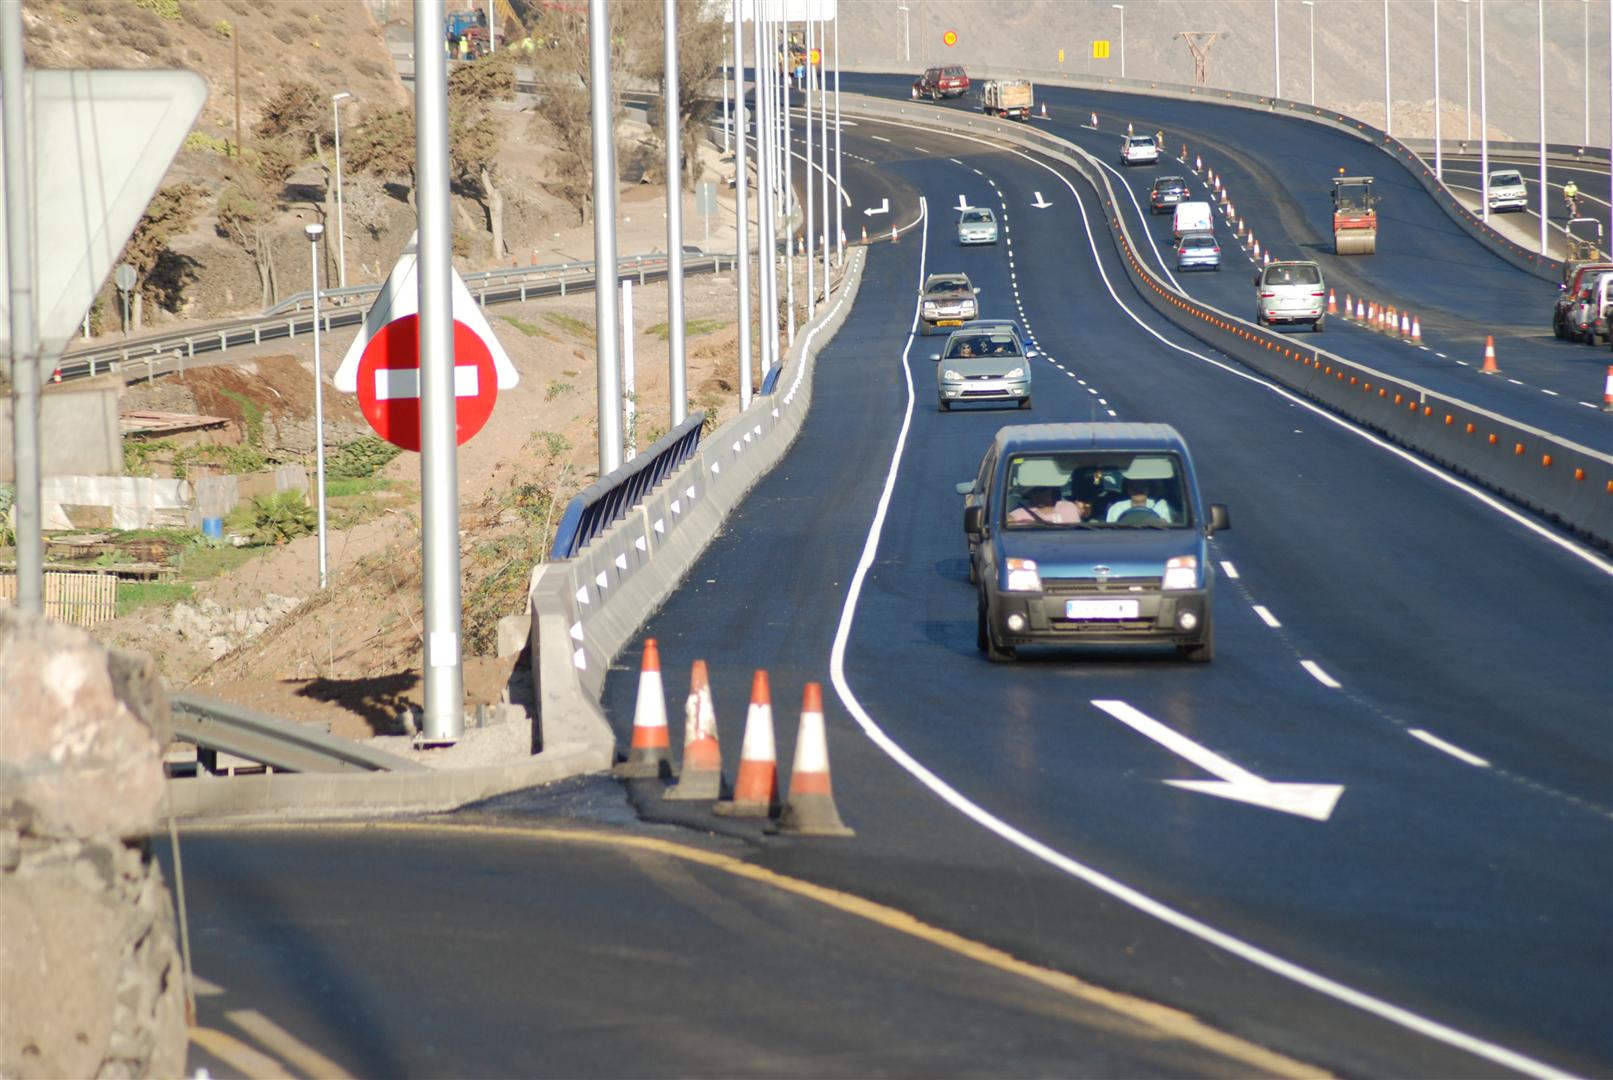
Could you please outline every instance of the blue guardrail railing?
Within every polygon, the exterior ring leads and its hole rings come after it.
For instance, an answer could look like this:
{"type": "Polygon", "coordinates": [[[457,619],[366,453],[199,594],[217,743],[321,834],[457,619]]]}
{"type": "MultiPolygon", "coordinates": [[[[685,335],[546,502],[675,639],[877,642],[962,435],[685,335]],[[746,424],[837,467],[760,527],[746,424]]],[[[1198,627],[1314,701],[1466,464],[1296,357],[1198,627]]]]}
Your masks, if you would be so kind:
{"type": "Polygon", "coordinates": [[[551,554],[553,560],[573,557],[597,536],[622,517],[698,451],[705,415],[704,411],[696,411],[640,455],[583,490],[569,502],[561,520],[551,554]]]}

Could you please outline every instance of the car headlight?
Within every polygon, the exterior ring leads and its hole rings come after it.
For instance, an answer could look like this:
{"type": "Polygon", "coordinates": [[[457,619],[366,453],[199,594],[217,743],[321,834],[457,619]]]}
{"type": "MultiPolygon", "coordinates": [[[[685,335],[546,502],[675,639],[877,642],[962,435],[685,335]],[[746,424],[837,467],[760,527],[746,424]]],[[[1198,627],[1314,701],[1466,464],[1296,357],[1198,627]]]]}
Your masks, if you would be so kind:
{"type": "Polygon", "coordinates": [[[1036,562],[1031,559],[1009,558],[1006,563],[1007,574],[1006,591],[1040,592],[1042,588],[1036,562]]]}
{"type": "Polygon", "coordinates": [[[962,376],[956,371],[952,369],[946,369],[943,373],[943,379],[950,382],[962,381],[962,376]]]}
{"type": "Polygon", "coordinates": [[[924,313],[928,315],[934,315],[937,311],[937,307],[935,303],[931,302],[924,302],[923,307],[924,313]]]}
{"type": "Polygon", "coordinates": [[[1162,586],[1165,590],[1193,589],[1198,587],[1198,569],[1196,555],[1176,556],[1167,561],[1162,586]]]}
{"type": "Polygon", "coordinates": [[[1016,367],[1007,373],[1003,378],[1012,379],[1022,378],[1025,373],[1024,367],[1016,367]]]}

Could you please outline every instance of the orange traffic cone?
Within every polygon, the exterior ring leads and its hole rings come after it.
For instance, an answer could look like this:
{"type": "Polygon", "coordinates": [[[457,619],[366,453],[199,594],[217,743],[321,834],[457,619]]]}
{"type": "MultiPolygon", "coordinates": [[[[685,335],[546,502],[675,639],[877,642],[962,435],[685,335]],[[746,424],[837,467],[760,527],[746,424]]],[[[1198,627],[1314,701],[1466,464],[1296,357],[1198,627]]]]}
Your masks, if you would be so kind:
{"type": "Polygon", "coordinates": [[[1602,411],[1607,412],[1613,412],[1613,365],[1610,365],[1607,370],[1606,379],[1604,389],[1604,402],[1602,407],[1602,411]]]}
{"type": "Polygon", "coordinates": [[[898,227],[892,224],[890,238],[891,242],[895,243],[899,242],[898,237],[898,227]]]}
{"type": "Polygon", "coordinates": [[[620,777],[638,779],[661,777],[671,777],[674,773],[671,762],[664,696],[656,639],[645,639],[631,745],[627,759],[615,766],[614,774],[620,777]]]}
{"type": "Polygon", "coordinates": [[[1041,104],[1040,118],[1047,119],[1049,115],[1046,102],[1044,100],[1041,104]]]}
{"type": "Polygon", "coordinates": [[[1203,165],[1201,155],[1195,155],[1193,169],[1196,174],[1202,171],[1203,165]]]}
{"type": "Polygon", "coordinates": [[[1331,287],[1328,292],[1327,313],[1331,315],[1336,315],[1338,311],[1335,292],[1331,287]]]}
{"type": "Polygon", "coordinates": [[[1256,240],[1251,236],[1253,256],[1258,259],[1260,255],[1260,246],[1257,239],[1256,240]]]}
{"type": "Polygon", "coordinates": [[[1481,374],[1500,374],[1501,370],[1498,365],[1493,339],[1493,335],[1487,335],[1483,365],[1481,369],[1481,374]]]}
{"type": "Polygon", "coordinates": [[[866,246],[868,242],[868,234],[866,225],[863,225],[861,232],[861,243],[866,246]]]}
{"type": "Polygon", "coordinates": [[[1095,130],[1098,128],[1098,118],[1096,112],[1090,112],[1090,127],[1095,130]]]}
{"type": "Polygon", "coordinates": [[[1354,305],[1351,295],[1347,291],[1344,303],[1343,312],[1345,318],[1350,318],[1354,313],[1354,305]]]}
{"type": "Polygon", "coordinates": [[[1420,324],[1420,319],[1414,316],[1412,319],[1411,330],[1411,338],[1413,343],[1420,344],[1422,339],[1420,324]]]}
{"type": "Polygon", "coordinates": [[[821,686],[817,683],[809,683],[804,687],[802,710],[790,780],[789,798],[777,825],[777,831],[822,836],[850,836],[855,834],[841,822],[833,800],[824,723],[821,686]]]}
{"type": "Polygon", "coordinates": [[[1402,312],[1400,316],[1400,334],[1402,338],[1410,339],[1411,331],[1410,317],[1406,313],[1402,312]]]}
{"type": "Polygon", "coordinates": [[[757,670],[754,675],[752,693],[732,800],[718,803],[713,810],[720,815],[738,817],[772,817],[780,808],[773,721],[768,678],[766,670],[757,670]]]}
{"type": "Polygon", "coordinates": [[[1269,251],[1262,255],[1262,266],[1269,266],[1272,260],[1269,251]]]}
{"type": "Polygon", "coordinates": [[[664,793],[663,798],[671,800],[718,799],[722,793],[721,759],[715,716],[705,660],[695,660],[692,667],[690,692],[685,703],[685,734],[680,779],[677,785],[664,793]]]}
{"type": "Polygon", "coordinates": [[[1365,322],[1368,318],[1366,303],[1363,299],[1357,299],[1356,303],[1355,316],[1356,320],[1360,322],[1365,322]]]}
{"type": "Polygon", "coordinates": [[[1128,122],[1127,127],[1127,133],[1129,137],[1134,134],[1133,126],[1132,122],[1128,122]]]}

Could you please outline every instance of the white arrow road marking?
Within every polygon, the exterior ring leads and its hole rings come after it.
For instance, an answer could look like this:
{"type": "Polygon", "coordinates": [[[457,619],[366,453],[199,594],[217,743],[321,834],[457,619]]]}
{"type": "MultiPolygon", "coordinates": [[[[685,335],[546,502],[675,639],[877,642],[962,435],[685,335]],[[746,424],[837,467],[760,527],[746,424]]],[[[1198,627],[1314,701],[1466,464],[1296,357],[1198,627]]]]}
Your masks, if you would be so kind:
{"type": "Polygon", "coordinates": [[[960,193],[958,197],[958,209],[965,210],[969,208],[967,201],[966,196],[960,193]]]}
{"type": "Polygon", "coordinates": [[[1054,204],[1044,201],[1041,191],[1035,191],[1036,200],[1032,205],[1037,208],[1046,208],[1054,204]]]}
{"type": "Polygon", "coordinates": [[[889,209],[888,197],[882,199],[881,205],[877,208],[866,208],[863,212],[866,216],[870,216],[887,213],[889,209]]]}
{"type": "Polygon", "coordinates": [[[1342,785],[1271,782],[1257,776],[1162,724],[1123,701],[1094,699],[1091,704],[1220,779],[1213,781],[1165,781],[1171,785],[1321,821],[1327,820],[1344,789],[1342,785]]]}
{"type": "MultiPolygon", "coordinates": [[[[416,368],[377,368],[374,373],[375,396],[377,400],[420,399],[420,370],[416,368]]],[[[474,365],[456,365],[454,369],[454,386],[456,398],[477,397],[479,392],[479,379],[478,368],[474,365]]]]}

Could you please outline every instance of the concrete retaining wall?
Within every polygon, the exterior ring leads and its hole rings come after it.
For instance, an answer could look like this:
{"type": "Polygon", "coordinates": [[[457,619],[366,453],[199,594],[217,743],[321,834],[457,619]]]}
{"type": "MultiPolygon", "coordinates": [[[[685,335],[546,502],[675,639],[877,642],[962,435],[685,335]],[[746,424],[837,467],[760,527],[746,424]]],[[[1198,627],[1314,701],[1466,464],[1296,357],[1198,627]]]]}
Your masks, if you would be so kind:
{"type": "MultiPolygon", "coordinates": [[[[40,433],[42,477],[82,474],[121,476],[123,472],[122,438],[119,423],[119,401],[122,384],[103,382],[51,389],[41,395],[40,433]]],[[[14,483],[12,396],[8,393],[0,397],[0,482],[14,483]]]]}

